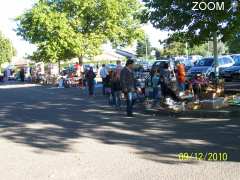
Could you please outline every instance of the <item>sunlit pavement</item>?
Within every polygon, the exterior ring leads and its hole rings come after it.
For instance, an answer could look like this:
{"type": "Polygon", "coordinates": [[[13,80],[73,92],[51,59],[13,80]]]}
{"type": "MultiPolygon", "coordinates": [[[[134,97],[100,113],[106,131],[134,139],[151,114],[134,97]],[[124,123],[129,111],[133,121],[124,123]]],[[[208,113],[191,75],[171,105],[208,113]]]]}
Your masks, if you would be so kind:
{"type": "Polygon", "coordinates": [[[0,172],[1,179],[8,180],[44,179],[69,180],[93,180],[108,179],[112,180],[135,179],[157,180],[174,179],[190,180],[194,179],[235,180],[240,179],[240,119],[231,117],[217,118],[199,118],[146,115],[138,112],[135,118],[126,118],[124,112],[115,110],[107,105],[107,100],[100,95],[93,97],[88,97],[86,92],[77,88],[63,89],[44,87],[28,84],[0,85],[0,163],[1,161],[0,172]],[[186,160],[179,160],[178,154],[186,152],[193,157],[195,153],[204,154],[204,160],[194,160],[194,158],[186,160]],[[215,161],[211,161],[208,153],[226,153],[228,161],[215,161]]]}

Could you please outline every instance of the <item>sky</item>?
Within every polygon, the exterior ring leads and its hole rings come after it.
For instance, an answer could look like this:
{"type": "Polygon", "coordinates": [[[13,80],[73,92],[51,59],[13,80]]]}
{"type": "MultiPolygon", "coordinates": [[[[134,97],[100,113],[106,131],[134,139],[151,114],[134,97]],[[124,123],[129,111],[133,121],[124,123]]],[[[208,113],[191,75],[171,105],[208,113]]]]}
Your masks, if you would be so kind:
{"type": "MultiPolygon", "coordinates": [[[[19,57],[23,57],[27,55],[28,54],[30,54],[36,49],[34,45],[32,45],[25,41],[20,37],[17,36],[14,30],[16,27],[16,23],[13,19],[19,15],[20,15],[26,11],[26,10],[31,8],[35,1],[33,0],[0,0],[0,31],[7,37],[11,40],[13,44],[17,51],[17,56],[19,57]]],[[[167,36],[167,32],[163,32],[153,28],[151,24],[148,24],[143,26],[143,28],[145,32],[149,37],[151,43],[153,47],[159,47],[159,40],[165,40],[167,36]]]]}

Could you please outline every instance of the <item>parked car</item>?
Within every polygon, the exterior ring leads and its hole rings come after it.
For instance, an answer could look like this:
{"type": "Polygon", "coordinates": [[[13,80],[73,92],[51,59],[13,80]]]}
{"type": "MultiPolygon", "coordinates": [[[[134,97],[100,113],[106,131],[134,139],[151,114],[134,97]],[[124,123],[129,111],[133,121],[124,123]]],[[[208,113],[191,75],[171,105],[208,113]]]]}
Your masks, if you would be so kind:
{"type": "Polygon", "coordinates": [[[230,56],[234,59],[235,63],[232,67],[226,68],[220,72],[220,76],[224,78],[227,81],[235,80],[239,80],[240,78],[240,54],[235,54],[230,56]]]}
{"type": "Polygon", "coordinates": [[[191,55],[193,56],[189,56],[188,58],[189,62],[190,60],[192,64],[196,63],[197,61],[203,58],[202,56],[198,55],[191,55]]]}
{"type": "MultiPolygon", "coordinates": [[[[198,74],[202,74],[211,79],[214,79],[215,75],[214,64],[214,58],[212,57],[208,57],[210,58],[204,58],[200,60],[191,68],[189,70],[187,74],[188,77],[190,78],[198,74]]],[[[233,66],[235,62],[231,56],[221,56],[219,57],[218,58],[218,67],[220,72],[224,70],[226,68],[233,66]]]]}
{"type": "Polygon", "coordinates": [[[177,64],[180,63],[185,65],[185,68],[186,72],[191,68],[193,67],[194,63],[191,63],[193,62],[189,59],[184,57],[180,58],[182,57],[176,59],[174,60],[175,64],[174,62],[175,66],[175,68],[177,64]]]}
{"type": "Polygon", "coordinates": [[[153,63],[150,73],[150,77],[152,77],[154,71],[157,70],[161,73],[165,67],[166,64],[168,64],[170,72],[171,72],[171,78],[175,80],[176,76],[175,78],[175,66],[176,68],[175,64],[177,62],[171,59],[161,59],[163,60],[158,60],[153,63]]]}
{"type": "Polygon", "coordinates": [[[164,68],[167,63],[170,67],[171,68],[173,69],[174,67],[174,61],[166,59],[161,59],[163,60],[156,60],[153,64],[151,70],[152,73],[154,70],[159,70],[160,72],[163,68],[164,70],[164,68]]]}

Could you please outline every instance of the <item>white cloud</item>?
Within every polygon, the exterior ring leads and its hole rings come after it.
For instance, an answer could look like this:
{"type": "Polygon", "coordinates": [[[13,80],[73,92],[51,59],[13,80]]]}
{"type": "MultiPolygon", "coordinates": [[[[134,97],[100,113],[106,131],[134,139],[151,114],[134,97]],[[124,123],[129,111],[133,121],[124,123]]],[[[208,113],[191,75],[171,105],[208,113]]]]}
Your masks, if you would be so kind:
{"type": "Polygon", "coordinates": [[[155,28],[149,23],[143,26],[143,30],[145,31],[146,35],[148,35],[149,38],[152,46],[155,47],[161,47],[160,44],[159,40],[160,41],[161,39],[161,41],[166,39],[168,36],[168,32],[164,31],[161,31],[155,28]]]}

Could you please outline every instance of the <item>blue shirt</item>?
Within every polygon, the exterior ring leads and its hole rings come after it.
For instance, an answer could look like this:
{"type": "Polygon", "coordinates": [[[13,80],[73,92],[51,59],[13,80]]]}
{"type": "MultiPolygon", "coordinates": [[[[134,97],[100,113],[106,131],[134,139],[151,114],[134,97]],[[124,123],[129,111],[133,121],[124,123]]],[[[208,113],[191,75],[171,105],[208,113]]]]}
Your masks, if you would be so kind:
{"type": "Polygon", "coordinates": [[[152,85],[153,87],[157,87],[158,86],[160,77],[158,75],[154,75],[152,79],[152,85]]]}

